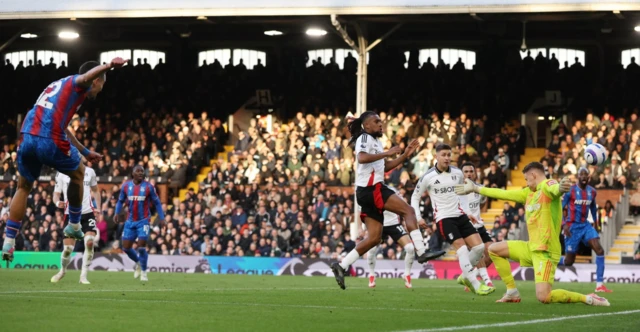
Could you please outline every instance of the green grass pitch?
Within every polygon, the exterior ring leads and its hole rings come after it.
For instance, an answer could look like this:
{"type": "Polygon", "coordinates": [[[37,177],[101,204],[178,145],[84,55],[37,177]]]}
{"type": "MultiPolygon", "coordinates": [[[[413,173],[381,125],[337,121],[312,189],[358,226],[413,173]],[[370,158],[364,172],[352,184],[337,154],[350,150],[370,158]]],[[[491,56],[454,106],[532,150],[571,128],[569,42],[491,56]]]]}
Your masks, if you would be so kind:
{"type": "MultiPolygon", "coordinates": [[[[134,279],[132,273],[116,272],[89,272],[90,285],[78,285],[79,271],[70,271],[59,284],[50,284],[49,279],[57,271],[17,270],[1,270],[0,275],[0,325],[3,331],[402,331],[414,330],[435,331],[495,330],[506,331],[640,331],[640,285],[626,284],[609,284],[614,293],[604,295],[613,303],[611,307],[592,307],[581,304],[543,305],[535,300],[533,283],[519,282],[519,288],[524,300],[518,304],[494,303],[505,291],[504,285],[497,280],[497,292],[483,298],[467,293],[453,281],[414,280],[414,289],[405,289],[401,279],[378,279],[376,289],[368,289],[366,279],[347,278],[347,291],[340,290],[332,278],[315,277],[214,275],[149,273],[150,282],[144,284],[134,279]]],[[[595,284],[556,283],[555,287],[585,293],[593,292],[595,284]]]]}

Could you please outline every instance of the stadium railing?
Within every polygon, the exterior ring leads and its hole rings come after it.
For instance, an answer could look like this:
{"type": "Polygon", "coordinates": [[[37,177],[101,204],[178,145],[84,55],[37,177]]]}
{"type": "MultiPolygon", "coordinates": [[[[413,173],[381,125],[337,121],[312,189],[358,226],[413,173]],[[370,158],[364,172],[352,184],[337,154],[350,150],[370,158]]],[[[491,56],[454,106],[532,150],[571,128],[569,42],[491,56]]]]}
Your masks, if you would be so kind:
{"type": "Polygon", "coordinates": [[[624,225],[629,214],[629,194],[627,189],[624,190],[617,203],[612,217],[607,224],[602,225],[602,231],[600,235],[600,240],[603,248],[607,253],[612,248],[619,233],[624,225]]]}

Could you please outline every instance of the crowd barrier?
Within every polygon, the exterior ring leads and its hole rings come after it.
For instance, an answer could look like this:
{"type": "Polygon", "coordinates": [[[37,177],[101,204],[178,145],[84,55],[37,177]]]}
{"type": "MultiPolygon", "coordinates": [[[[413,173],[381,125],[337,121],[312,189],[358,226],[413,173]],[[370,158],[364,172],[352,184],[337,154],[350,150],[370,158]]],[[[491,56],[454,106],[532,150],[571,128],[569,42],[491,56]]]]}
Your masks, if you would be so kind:
{"type": "MultiPolygon", "coordinates": [[[[267,275],[324,276],[333,276],[329,265],[331,261],[319,259],[241,257],[195,256],[173,256],[149,255],[148,270],[153,273],[195,273],[218,274],[267,275]]],[[[48,253],[16,252],[13,262],[2,266],[3,269],[59,269],[60,261],[60,253],[48,253]]],[[[452,280],[457,278],[461,273],[458,262],[442,261],[432,261],[423,265],[414,263],[411,273],[412,279],[437,279],[452,280]]],[[[556,271],[555,280],[561,282],[595,282],[595,264],[576,264],[570,267],[560,266],[556,271]]],[[[97,253],[89,269],[93,271],[133,271],[134,263],[124,254],[108,255],[97,253]]],[[[640,283],[640,264],[608,265],[605,271],[605,283],[640,283]]],[[[378,278],[402,278],[404,271],[404,260],[378,260],[376,267],[376,273],[378,278]]],[[[520,266],[516,263],[510,263],[516,280],[534,280],[534,273],[532,268],[520,266]]],[[[353,264],[352,277],[368,277],[368,262],[362,259],[353,264]]],[[[82,253],[74,253],[69,269],[80,270],[82,265],[82,253]]],[[[492,279],[499,280],[497,273],[492,265],[488,270],[492,279]]]]}

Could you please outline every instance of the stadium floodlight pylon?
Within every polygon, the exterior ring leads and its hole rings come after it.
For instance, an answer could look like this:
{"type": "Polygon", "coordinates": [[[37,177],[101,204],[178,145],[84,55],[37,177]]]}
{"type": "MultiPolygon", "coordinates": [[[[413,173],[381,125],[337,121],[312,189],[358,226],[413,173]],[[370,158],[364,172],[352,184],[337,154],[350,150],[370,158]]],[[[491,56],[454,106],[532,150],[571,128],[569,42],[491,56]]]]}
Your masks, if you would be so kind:
{"type": "MultiPolygon", "coordinates": [[[[351,48],[355,50],[358,56],[357,82],[356,117],[359,117],[367,108],[367,78],[368,76],[367,53],[401,27],[404,23],[399,23],[383,35],[370,44],[365,37],[359,24],[353,22],[357,36],[358,43],[356,44],[338,20],[337,14],[331,14],[331,21],[332,24],[343,39],[351,48]]],[[[350,234],[353,241],[356,241],[360,229],[362,229],[362,222],[360,219],[360,209],[355,196],[355,187],[354,189],[354,216],[352,225],[350,225],[350,234]]],[[[357,170],[357,156],[354,162],[354,170],[357,170]]]]}

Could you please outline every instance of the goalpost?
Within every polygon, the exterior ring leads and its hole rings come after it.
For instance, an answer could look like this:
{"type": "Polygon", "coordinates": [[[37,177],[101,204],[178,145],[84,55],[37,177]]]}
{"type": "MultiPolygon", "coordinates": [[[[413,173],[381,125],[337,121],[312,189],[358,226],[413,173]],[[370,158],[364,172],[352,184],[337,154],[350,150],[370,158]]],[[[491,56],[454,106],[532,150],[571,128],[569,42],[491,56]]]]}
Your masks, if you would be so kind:
{"type": "MultiPolygon", "coordinates": [[[[358,23],[352,23],[357,34],[357,44],[352,40],[344,28],[337,19],[337,15],[331,14],[331,22],[343,39],[351,48],[355,50],[358,56],[356,112],[355,116],[358,117],[367,109],[367,71],[368,67],[367,62],[367,53],[402,26],[404,23],[399,23],[386,33],[370,44],[363,34],[361,29],[358,23]]],[[[362,228],[362,222],[360,218],[360,207],[357,202],[355,194],[356,186],[354,182],[354,216],[353,221],[350,226],[350,236],[355,242],[362,228]]],[[[358,164],[356,155],[354,162],[354,172],[356,172],[356,181],[357,179],[357,168],[358,164]]]]}

